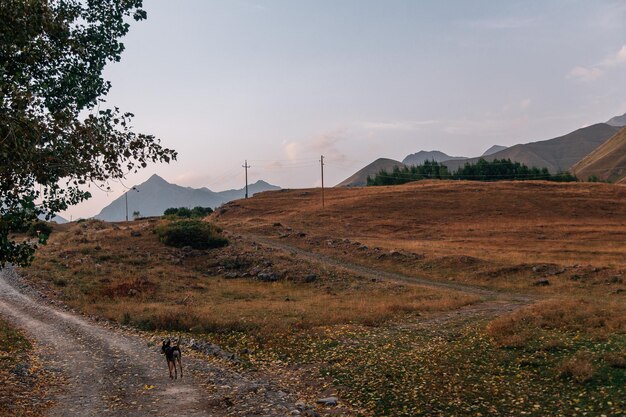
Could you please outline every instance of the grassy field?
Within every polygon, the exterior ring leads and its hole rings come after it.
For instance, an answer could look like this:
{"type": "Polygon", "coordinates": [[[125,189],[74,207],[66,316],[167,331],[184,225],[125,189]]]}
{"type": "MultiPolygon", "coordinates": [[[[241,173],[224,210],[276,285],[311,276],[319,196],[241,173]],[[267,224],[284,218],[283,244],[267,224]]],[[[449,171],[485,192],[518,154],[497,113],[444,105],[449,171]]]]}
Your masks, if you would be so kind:
{"type": "Polygon", "coordinates": [[[626,265],[626,188],[602,184],[588,184],[429,182],[392,187],[328,190],[325,211],[316,206],[319,190],[295,190],[265,193],[226,205],[209,219],[224,228],[231,245],[207,251],[169,248],[153,232],[162,220],[154,219],[116,224],[89,221],[56,227],[49,244],[25,272],[32,282],[78,309],[152,332],[183,332],[184,337],[205,338],[240,356],[239,367],[265,373],[306,396],[338,394],[344,406],[339,414],[368,416],[463,415],[600,416],[623,415],[626,408],[626,308],[624,276],[626,265]],[[364,276],[349,264],[454,285],[456,290],[364,276]],[[476,285],[489,291],[481,293],[463,291],[463,285],[476,285]],[[316,255],[308,258],[298,257],[296,249],[316,255]]]}

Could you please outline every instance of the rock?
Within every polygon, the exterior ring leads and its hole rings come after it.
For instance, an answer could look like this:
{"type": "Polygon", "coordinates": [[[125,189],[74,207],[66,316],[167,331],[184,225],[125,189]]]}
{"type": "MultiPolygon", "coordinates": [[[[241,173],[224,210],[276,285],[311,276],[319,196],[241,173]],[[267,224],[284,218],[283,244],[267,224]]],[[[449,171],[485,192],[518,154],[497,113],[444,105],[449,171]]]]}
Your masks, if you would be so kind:
{"type": "Polygon", "coordinates": [[[28,376],[30,368],[30,365],[27,363],[21,363],[16,365],[12,371],[13,374],[20,377],[24,377],[28,376]]]}
{"type": "Polygon", "coordinates": [[[541,279],[536,281],[532,284],[535,286],[546,286],[550,285],[550,281],[547,279],[541,279]]]}
{"type": "Polygon", "coordinates": [[[323,398],[317,400],[316,403],[328,406],[336,406],[338,401],[338,398],[333,396],[329,397],[323,398]]]}
{"type": "Polygon", "coordinates": [[[264,282],[271,282],[278,281],[278,277],[276,274],[263,272],[259,272],[257,275],[257,279],[264,282]]]}

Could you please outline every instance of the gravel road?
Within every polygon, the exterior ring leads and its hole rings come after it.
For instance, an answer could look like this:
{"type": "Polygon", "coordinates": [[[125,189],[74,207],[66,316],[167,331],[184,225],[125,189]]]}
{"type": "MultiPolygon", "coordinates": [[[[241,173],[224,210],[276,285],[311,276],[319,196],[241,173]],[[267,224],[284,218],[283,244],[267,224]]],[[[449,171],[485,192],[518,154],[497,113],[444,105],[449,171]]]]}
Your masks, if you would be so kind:
{"type": "Polygon", "coordinates": [[[184,379],[169,380],[166,363],[158,345],[150,347],[143,339],[95,322],[46,303],[38,294],[24,283],[12,268],[5,268],[0,273],[0,314],[28,333],[41,348],[46,366],[65,377],[67,384],[54,399],[55,405],[50,411],[50,416],[120,416],[131,417],[173,414],[179,416],[280,416],[289,415],[297,399],[266,381],[251,378],[228,369],[220,369],[207,362],[183,356],[184,379]]]}

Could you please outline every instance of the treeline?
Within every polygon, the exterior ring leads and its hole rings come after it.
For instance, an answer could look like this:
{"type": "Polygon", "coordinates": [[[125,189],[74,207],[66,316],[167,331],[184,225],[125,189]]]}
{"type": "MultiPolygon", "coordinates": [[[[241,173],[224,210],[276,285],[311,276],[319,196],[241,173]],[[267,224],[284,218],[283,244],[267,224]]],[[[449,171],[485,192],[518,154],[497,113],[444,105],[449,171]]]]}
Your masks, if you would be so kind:
{"type": "Polygon", "coordinates": [[[181,218],[201,218],[205,217],[209,215],[213,212],[213,209],[209,207],[203,207],[197,206],[191,209],[185,207],[173,208],[169,208],[164,211],[164,216],[174,217],[181,218]]]}
{"type": "Polygon", "coordinates": [[[496,159],[489,161],[482,158],[475,163],[468,163],[451,173],[446,166],[435,161],[425,161],[423,165],[406,166],[401,168],[396,166],[391,172],[382,170],[373,177],[367,176],[367,186],[390,185],[396,185],[418,180],[431,179],[487,181],[516,180],[540,180],[562,182],[568,182],[579,181],[576,177],[568,172],[552,174],[545,168],[529,167],[518,162],[513,162],[509,159],[496,159]]]}

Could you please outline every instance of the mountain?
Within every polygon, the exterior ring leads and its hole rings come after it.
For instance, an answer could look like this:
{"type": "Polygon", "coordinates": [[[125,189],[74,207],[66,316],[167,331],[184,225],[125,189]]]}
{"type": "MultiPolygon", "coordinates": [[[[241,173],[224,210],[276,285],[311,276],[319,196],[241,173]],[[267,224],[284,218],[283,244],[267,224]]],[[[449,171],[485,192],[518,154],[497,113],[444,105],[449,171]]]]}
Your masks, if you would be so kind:
{"type": "MultiPolygon", "coordinates": [[[[155,174],[145,182],[136,186],[114,201],[103,209],[94,218],[107,221],[120,221],[126,218],[126,197],[128,201],[128,214],[130,219],[134,211],[139,211],[142,216],[159,216],[169,207],[193,207],[198,206],[214,208],[233,200],[245,197],[245,189],[231,190],[215,192],[205,188],[196,189],[172,184],[155,174]]],[[[281,188],[262,181],[258,181],[248,186],[250,196],[263,191],[276,190],[281,188]]]]}
{"type": "Polygon", "coordinates": [[[615,116],[605,123],[616,127],[622,127],[626,126],[626,113],[620,116],[615,116]]]}
{"type": "Polygon", "coordinates": [[[373,176],[382,170],[391,171],[395,166],[401,167],[405,166],[403,163],[395,160],[384,158],[379,158],[340,183],[335,186],[338,187],[352,187],[367,186],[367,176],[373,176]]]}
{"type": "Polygon", "coordinates": [[[482,155],[483,157],[491,155],[497,152],[503,151],[504,150],[508,148],[506,146],[498,145],[493,145],[493,146],[486,150],[482,155]]]}
{"type": "Polygon", "coordinates": [[[420,165],[427,161],[434,161],[439,162],[451,160],[464,160],[468,158],[462,157],[453,157],[446,154],[442,152],[434,150],[436,151],[420,151],[416,153],[406,156],[402,162],[404,164],[409,166],[412,165],[420,165]]]}
{"type": "MultiPolygon", "coordinates": [[[[603,123],[579,129],[563,136],[552,139],[524,144],[518,144],[501,151],[494,153],[483,158],[487,160],[500,159],[508,159],[525,164],[530,167],[548,168],[551,173],[566,171],[572,166],[605,142],[617,132],[620,128],[603,123]]],[[[450,160],[444,162],[450,170],[454,170],[467,162],[472,163],[476,162],[481,158],[473,158],[464,161],[450,160]]]]}
{"type": "Polygon", "coordinates": [[[626,126],[616,134],[572,167],[571,170],[579,179],[587,181],[589,177],[594,176],[601,180],[607,180],[613,182],[622,182],[626,181],[626,126]]]}

